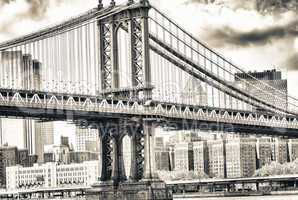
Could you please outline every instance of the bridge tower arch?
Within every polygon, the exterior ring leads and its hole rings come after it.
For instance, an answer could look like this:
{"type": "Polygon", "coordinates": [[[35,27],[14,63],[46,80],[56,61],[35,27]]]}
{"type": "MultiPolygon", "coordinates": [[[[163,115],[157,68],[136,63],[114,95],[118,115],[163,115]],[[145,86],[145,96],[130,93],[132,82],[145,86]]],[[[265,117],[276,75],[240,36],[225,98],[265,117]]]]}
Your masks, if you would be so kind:
{"type": "MultiPolygon", "coordinates": [[[[150,7],[148,1],[143,1],[143,0],[137,3],[129,0],[127,4],[128,8],[102,19],[98,20],[98,26],[100,38],[100,47],[99,51],[100,55],[100,88],[102,91],[109,90],[113,91],[120,88],[120,76],[126,76],[131,78],[131,89],[142,88],[142,90],[138,90],[138,93],[143,93],[143,98],[147,99],[151,99],[151,75],[149,51],[149,35],[148,14],[150,7]],[[128,55],[130,74],[119,74],[119,42],[117,36],[120,28],[128,33],[128,52],[125,53],[128,55]]],[[[116,8],[115,2],[111,0],[110,9],[116,8]]],[[[102,9],[102,6],[98,5],[99,9],[102,9]]]]}

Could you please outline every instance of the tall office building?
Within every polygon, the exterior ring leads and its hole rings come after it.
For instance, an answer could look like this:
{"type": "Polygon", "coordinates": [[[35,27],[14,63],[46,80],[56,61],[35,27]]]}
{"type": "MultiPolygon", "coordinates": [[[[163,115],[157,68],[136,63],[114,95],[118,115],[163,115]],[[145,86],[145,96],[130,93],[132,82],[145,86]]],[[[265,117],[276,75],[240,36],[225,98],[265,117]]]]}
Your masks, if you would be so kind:
{"type": "Polygon", "coordinates": [[[187,171],[194,170],[193,155],[193,143],[189,142],[183,142],[175,144],[174,155],[175,153],[175,170],[178,171],[187,171]]]}
{"type": "Polygon", "coordinates": [[[208,100],[207,91],[204,83],[198,80],[199,79],[190,78],[184,87],[183,91],[181,95],[181,99],[183,99],[183,103],[198,105],[202,105],[206,106],[208,104],[208,100]]]}
{"type": "Polygon", "coordinates": [[[256,148],[257,154],[257,168],[261,168],[266,165],[269,165],[272,161],[272,147],[271,142],[272,144],[271,138],[266,137],[264,138],[257,138],[256,148]]]}
{"type": "Polygon", "coordinates": [[[194,168],[194,172],[201,175],[208,174],[208,162],[209,158],[208,157],[208,153],[207,142],[205,141],[197,141],[199,142],[194,142],[193,145],[194,168]]]}
{"type": "Polygon", "coordinates": [[[249,177],[253,176],[256,170],[256,139],[252,138],[237,138],[239,139],[235,139],[227,140],[226,147],[226,164],[227,178],[249,177]]]}
{"type": "MultiPolygon", "coordinates": [[[[22,89],[29,90],[40,90],[41,84],[41,63],[35,60],[33,60],[31,55],[30,54],[27,54],[23,55],[23,64],[21,68],[22,85],[22,89]]],[[[33,154],[36,153],[42,156],[41,152],[36,152],[41,149],[40,148],[36,148],[35,144],[39,144],[40,133],[35,128],[36,122],[33,120],[29,119],[25,119],[24,122],[24,130],[25,148],[29,149],[29,154],[33,154]]]]}
{"type": "Polygon", "coordinates": [[[0,183],[1,187],[5,187],[6,183],[6,167],[13,166],[17,165],[18,164],[18,160],[17,147],[2,146],[1,148],[0,146],[0,160],[1,158],[0,167],[0,183]]]}
{"type": "Polygon", "coordinates": [[[78,151],[84,151],[95,152],[99,152],[99,137],[98,130],[96,129],[86,128],[76,127],[75,139],[76,141],[75,150],[78,151]]]}
{"type": "Polygon", "coordinates": [[[288,145],[289,153],[289,158],[290,162],[292,162],[298,159],[298,139],[289,139],[288,145]]]}
{"type": "Polygon", "coordinates": [[[266,70],[268,71],[258,72],[249,72],[248,74],[244,73],[237,73],[235,74],[235,78],[236,84],[241,84],[241,88],[248,91],[256,97],[266,101],[268,103],[275,105],[280,108],[287,109],[288,105],[287,98],[288,89],[287,85],[287,81],[286,79],[282,79],[282,74],[280,71],[272,70],[266,70]],[[238,79],[242,79],[246,80],[246,83],[240,83],[238,79]],[[260,80],[267,84],[260,84],[258,80],[260,80]]]}
{"type": "Polygon", "coordinates": [[[201,139],[197,136],[199,135],[195,132],[189,131],[178,131],[178,132],[174,134],[174,135],[169,138],[169,143],[174,144],[176,144],[182,142],[193,142],[198,141],[201,139]]]}
{"type": "Polygon", "coordinates": [[[131,163],[131,142],[130,137],[126,136],[123,139],[123,144],[122,142],[123,148],[123,157],[125,172],[127,177],[129,177],[130,173],[131,163]]]}
{"type": "Polygon", "coordinates": [[[169,169],[170,171],[174,171],[175,167],[175,145],[173,144],[167,143],[166,145],[166,149],[168,149],[169,153],[169,169]]]}
{"type": "MultiPolygon", "coordinates": [[[[1,66],[2,72],[1,86],[5,85],[9,86],[13,85],[15,87],[21,88],[25,90],[41,90],[41,66],[42,64],[38,61],[33,59],[30,54],[22,54],[22,51],[3,51],[0,55],[1,66]],[[14,70],[12,70],[12,62],[14,67],[14,70]],[[2,76],[5,75],[5,77],[2,76]]],[[[39,161],[42,161],[43,153],[43,145],[52,144],[53,138],[53,133],[49,134],[44,134],[44,132],[48,132],[43,130],[46,125],[44,125],[41,129],[40,124],[33,120],[27,119],[23,120],[18,120],[18,124],[20,124],[23,126],[22,135],[18,137],[23,143],[22,147],[28,149],[30,154],[37,154],[39,157],[39,161]],[[46,139],[42,137],[46,135],[46,139]]],[[[0,132],[2,140],[2,144],[6,143],[5,138],[6,138],[5,134],[3,130],[7,123],[13,123],[9,119],[6,123],[6,119],[4,124],[2,122],[2,128],[0,132]]],[[[20,142],[16,140],[16,144],[12,145],[19,145],[20,142]]]]}
{"type": "Polygon", "coordinates": [[[155,160],[156,170],[165,171],[169,171],[170,167],[170,160],[169,153],[169,149],[166,148],[164,144],[164,138],[162,137],[156,137],[155,139],[154,150],[155,156],[155,160]]]}
{"type": "Polygon", "coordinates": [[[35,130],[34,130],[35,132],[34,137],[35,135],[34,142],[34,151],[35,153],[38,157],[38,162],[43,162],[44,160],[43,156],[44,154],[44,146],[54,144],[54,122],[34,122],[35,130]]]}
{"type": "Polygon", "coordinates": [[[45,145],[44,150],[44,162],[55,162],[61,164],[69,164],[70,162],[70,154],[71,150],[69,146],[68,139],[69,138],[61,136],[60,144],[58,145],[45,145]]]}
{"type": "Polygon", "coordinates": [[[226,169],[225,165],[226,163],[225,150],[226,152],[225,144],[225,140],[221,139],[216,139],[218,140],[211,140],[207,141],[208,155],[209,159],[208,160],[209,176],[212,177],[221,178],[225,178],[226,176],[226,169]]]}
{"type": "Polygon", "coordinates": [[[272,147],[272,160],[281,164],[286,163],[288,160],[288,149],[287,140],[278,138],[273,138],[272,147]]]}

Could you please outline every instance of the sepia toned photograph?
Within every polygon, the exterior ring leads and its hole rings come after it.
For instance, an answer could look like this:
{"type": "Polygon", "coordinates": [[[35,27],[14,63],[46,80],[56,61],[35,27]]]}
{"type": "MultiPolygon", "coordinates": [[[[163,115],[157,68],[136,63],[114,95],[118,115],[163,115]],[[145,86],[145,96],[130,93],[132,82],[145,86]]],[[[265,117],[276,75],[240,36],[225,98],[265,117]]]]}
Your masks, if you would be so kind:
{"type": "Polygon", "coordinates": [[[298,200],[298,0],[0,0],[0,199],[7,200],[233,200],[298,200]]]}

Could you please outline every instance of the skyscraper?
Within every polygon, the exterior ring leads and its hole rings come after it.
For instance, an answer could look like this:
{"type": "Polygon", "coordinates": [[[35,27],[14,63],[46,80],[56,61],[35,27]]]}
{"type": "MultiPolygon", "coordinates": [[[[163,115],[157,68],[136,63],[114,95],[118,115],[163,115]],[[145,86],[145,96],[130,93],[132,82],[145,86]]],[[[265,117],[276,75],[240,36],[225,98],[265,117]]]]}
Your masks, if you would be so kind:
{"type": "Polygon", "coordinates": [[[287,140],[282,139],[278,138],[274,138],[273,140],[272,147],[272,155],[273,161],[275,161],[281,164],[286,163],[288,160],[288,151],[287,140]]]}
{"type": "Polygon", "coordinates": [[[271,138],[265,137],[267,138],[257,138],[256,148],[257,152],[257,168],[261,168],[265,165],[267,165],[271,163],[272,161],[272,151],[271,138]]]}
{"type": "Polygon", "coordinates": [[[123,144],[122,142],[123,147],[126,147],[124,148],[123,149],[123,157],[125,172],[127,177],[129,177],[130,173],[131,163],[131,142],[130,137],[126,136],[123,139],[123,144]]]}
{"type": "Polygon", "coordinates": [[[221,139],[216,139],[218,140],[211,140],[207,141],[208,154],[209,160],[208,158],[209,175],[210,177],[225,178],[226,176],[226,167],[225,146],[225,140],[221,139]]]}
{"type": "MultiPolygon", "coordinates": [[[[21,88],[25,90],[41,90],[41,63],[38,61],[33,59],[30,54],[22,54],[22,51],[2,51],[0,55],[1,67],[2,71],[1,80],[1,86],[11,85],[17,88],[21,88]],[[12,63],[14,64],[14,71],[12,68],[12,63]]],[[[21,138],[23,145],[22,147],[28,149],[30,154],[37,154],[40,156],[40,160],[42,160],[43,151],[43,147],[44,143],[48,144],[52,142],[52,139],[48,137],[46,138],[42,138],[43,132],[43,128],[38,127],[39,125],[33,120],[27,119],[22,120],[18,120],[18,123],[23,125],[22,137],[20,136],[17,138],[21,138]]],[[[3,125],[0,131],[2,141],[0,141],[2,144],[6,142],[3,130],[7,123],[0,122],[3,125]]],[[[17,143],[12,145],[19,145],[20,141],[15,141],[17,143]]],[[[11,121],[6,122],[11,124],[11,121]]]]}
{"type": "Polygon", "coordinates": [[[289,153],[289,158],[290,162],[292,162],[298,159],[298,139],[289,139],[288,145],[289,153]]]}
{"type": "Polygon", "coordinates": [[[76,127],[75,139],[76,141],[75,150],[78,151],[86,151],[95,152],[99,152],[99,136],[98,131],[97,129],[85,128],[80,127],[76,127]]]}
{"type": "MultiPolygon", "coordinates": [[[[29,90],[39,90],[41,86],[41,63],[36,60],[33,60],[31,55],[30,54],[27,54],[23,55],[23,64],[21,69],[22,85],[22,89],[29,90]]],[[[24,130],[25,148],[29,149],[29,154],[33,154],[36,153],[40,155],[42,155],[41,153],[36,151],[37,149],[35,145],[39,143],[38,138],[40,138],[40,136],[41,132],[36,131],[35,128],[35,121],[30,119],[24,119],[24,130]]]]}
{"type": "Polygon", "coordinates": [[[241,84],[241,88],[244,90],[248,91],[256,97],[266,101],[266,102],[284,109],[287,109],[288,105],[287,98],[288,89],[287,85],[287,81],[286,79],[282,79],[282,74],[280,71],[272,70],[266,70],[268,71],[259,72],[239,73],[235,73],[236,80],[236,84],[241,84]],[[246,82],[245,83],[238,81],[243,78],[246,82]],[[261,81],[266,84],[260,84],[258,80],[262,80],[261,81]]]}
{"type": "Polygon", "coordinates": [[[194,170],[193,153],[193,143],[189,142],[183,142],[175,144],[174,155],[175,153],[174,159],[175,157],[175,170],[178,171],[187,171],[194,170]]]}
{"type": "Polygon", "coordinates": [[[194,165],[194,172],[197,173],[201,175],[206,174],[208,174],[208,162],[209,158],[208,157],[208,152],[207,143],[208,142],[204,141],[193,142],[193,147],[194,165]]]}
{"type": "Polygon", "coordinates": [[[38,162],[44,162],[44,146],[54,144],[54,122],[36,122],[35,125],[35,141],[34,139],[35,145],[35,153],[38,157],[38,162]]]}
{"type": "Polygon", "coordinates": [[[226,147],[226,166],[227,178],[231,178],[248,177],[253,176],[256,170],[256,139],[252,138],[238,138],[234,139],[231,139],[227,140],[226,147]]]}
{"type": "Polygon", "coordinates": [[[174,135],[169,138],[169,142],[172,144],[176,144],[182,142],[192,142],[199,141],[200,138],[199,138],[197,133],[196,132],[186,131],[178,131],[178,132],[174,134],[174,135]]]}
{"type": "Polygon", "coordinates": [[[160,170],[169,171],[170,167],[170,164],[169,149],[166,148],[164,144],[164,138],[162,137],[156,137],[155,139],[154,150],[155,156],[155,160],[156,170],[160,170]]]}

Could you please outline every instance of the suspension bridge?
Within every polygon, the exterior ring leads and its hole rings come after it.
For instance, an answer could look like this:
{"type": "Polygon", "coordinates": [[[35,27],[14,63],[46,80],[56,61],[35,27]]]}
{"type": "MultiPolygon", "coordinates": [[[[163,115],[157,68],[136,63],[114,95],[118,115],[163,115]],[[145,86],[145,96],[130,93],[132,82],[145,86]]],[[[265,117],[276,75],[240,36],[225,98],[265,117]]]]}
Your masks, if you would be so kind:
{"type": "MultiPolygon", "coordinates": [[[[41,120],[63,120],[79,124],[83,123],[99,129],[101,141],[101,160],[102,166],[101,185],[108,185],[112,179],[114,186],[124,185],[128,179],[135,184],[143,180],[154,180],[155,176],[152,144],[155,127],[161,126],[170,130],[184,130],[188,129],[217,130],[228,132],[294,137],[298,137],[298,100],[282,91],[274,88],[265,82],[257,79],[188,32],[165,14],[145,0],[137,1],[130,0],[124,4],[118,5],[112,0],[110,5],[104,6],[100,0],[98,7],[61,23],[39,30],[35,32],[0,44],[0,116],[5,117],[12,117],[41,120]],[[131,173],[127,176],[124,171],[122,148],[122,140],[125,135],[130,135],[132,145],[131,173]],[[244,79],[243,74],[250,79],[244,79]]],[[[162,197],[163,192],[157,192],[158,196],[162,197]]]]}

